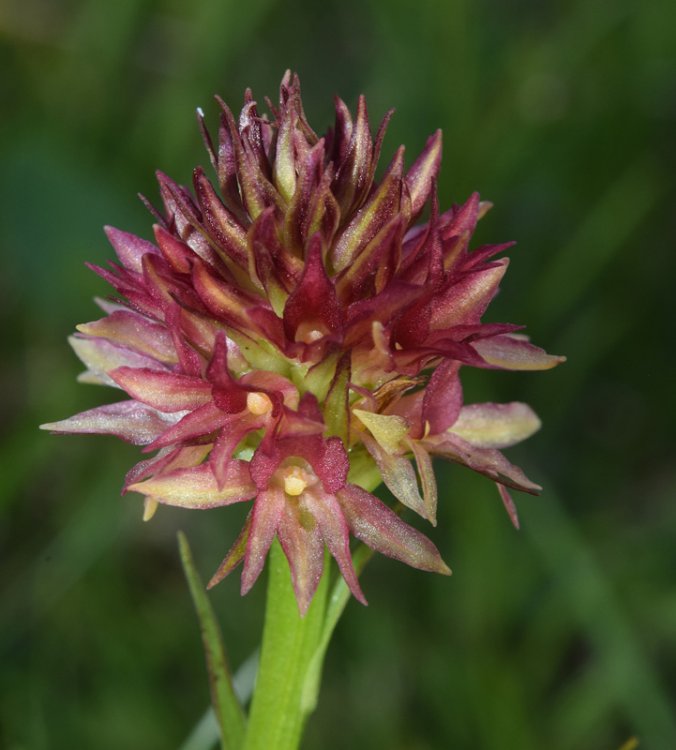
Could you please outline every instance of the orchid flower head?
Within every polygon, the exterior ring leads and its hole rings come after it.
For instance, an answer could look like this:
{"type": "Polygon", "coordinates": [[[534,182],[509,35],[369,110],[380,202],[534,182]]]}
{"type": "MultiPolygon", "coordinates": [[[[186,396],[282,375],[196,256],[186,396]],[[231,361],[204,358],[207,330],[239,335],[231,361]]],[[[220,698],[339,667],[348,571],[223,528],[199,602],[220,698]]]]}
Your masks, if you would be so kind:
{"type": "Polygon", "coordinates": [[[362,485],[357,465],[377,475],[403,505],[435,525],[438,496],[431,457],[442,456],[495,480],[514,523],[517,516],[507,487],[535,494],[540,489],[500,452],[538,430],[539,420],[527,404],[464,404],[460,379],[461,368],[547,370],[563,360],[531,344],[516,325],[481,321],[507,269],[506,243],[469,249],[473,230],[490,205],[475,195],[441,212],[436,187],[441,158],[441,130],[430,136],[421,154],[406,168],[403,147],[398,148],[379,180],[375,177],[390,111],[373,136],[364,97],[359,98],[355,114],[337,97],[334,126],[323,136],[316,135],[304,114],[298,77],[287,72],[281,82],[278,102],[264,115],[248,90],[238,119],[220,98],[217,135],[211,134],[200,109],[197,118],[215,177],[196,167],[191,189],[158,172],[162,209],[149,207],[155,219],[152,242],[110,227],[105,230],[118,259],[107,268],[90,266],[114,288],[115,296],[98,302],[104,317],[78,327],[70,342],[86,368],[80,380],[118,388],[124,399],[42,427],[54,432],[115,434],[149,454],[127,474],[123,491],[142,494],[146,521],[162,504],[202,510],[238,503],[251,504],[245,525],[210,583],[214,585],[242,563],[242,593],[249,591],[262,571],[270,545],[277,537],[287,558],[300,611],[306,612],[319,581],[327,548],[356,599],[366,602],[350,557],[350,536],[388,556],[425,571],[450,573],[434,544],[362,485]]]}

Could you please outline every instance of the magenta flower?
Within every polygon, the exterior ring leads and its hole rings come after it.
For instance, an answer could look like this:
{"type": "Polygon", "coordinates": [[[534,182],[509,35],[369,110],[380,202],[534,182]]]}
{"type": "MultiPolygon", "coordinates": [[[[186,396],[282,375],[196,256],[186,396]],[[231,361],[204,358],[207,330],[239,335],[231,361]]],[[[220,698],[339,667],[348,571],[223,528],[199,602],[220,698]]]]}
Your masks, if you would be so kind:
{"type": "Polygon", "coordinates": [[[164,210],[153,209],[155,244],[116,229],[106,230],[120,263],[93,269],[116,289],[118,298],[99,302],[106,316],[80,327],[70,342],[87,368],[81,380],[121,388],[129,398],[43,427],[56,432],[114,434],[155,454],[133,467],[123,489],[144,495],[146,520],[163,504],[202,509],[253,501],[247,522],[210,584],[215,584],[243,561],[242,594],[250,589],[261,572],[271,543],[277,537],[288,559],[299,608],[305,613],[321,577],[326,546],[355,597],[365,603],[350,557],[349,534],[378,551],[422,570],[450,573],[433,544],[361,485],[378,474],[400,502],[435,524],[437,493],[430,456],[443,456],[494,479],[515,524],[516,514],[506,486],[533,493],[540,489],[499,452],[538,429],[539,420],[526,404],[463,404],[459,375],[461,366],[519,370],[548,369],[563,361],[530,344],[514,325],[480,322],[506,270],[507,259],[493,259],[510,244],[468,249],[476,223],[489,207],[476,195],[440,214],[435,189],[441,154],[441,132],[431,135],[422,154],[405,171],[403,147],[399,148],[379,183],[373,180],[390,112],[372,139],[363,96],[355,118],[337,98],[335,127],[322,137],[316,136],[303,113],[298,78],[287,73],[282,81],[278,108],[268,103],[272,117],[261,116],[249,90],[238,123],[222,100],[218,144],[211,139],[200,110],[197,116],[218,183],[218,191],[199,167],[194,171],[194,194],[160,173],[158,177],[164,210]],[[430,220],[415,224],[426,205],[430,220]]]}

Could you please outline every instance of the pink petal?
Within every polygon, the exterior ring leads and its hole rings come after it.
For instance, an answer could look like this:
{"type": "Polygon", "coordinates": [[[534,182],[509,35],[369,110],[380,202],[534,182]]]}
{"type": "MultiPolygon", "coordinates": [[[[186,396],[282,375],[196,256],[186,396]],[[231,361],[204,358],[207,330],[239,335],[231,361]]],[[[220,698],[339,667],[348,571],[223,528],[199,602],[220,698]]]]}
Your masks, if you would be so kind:
{"type": "Polygon", "coordinates": [[[77,334],[72,336],[68,340],[79,359],[87,366],[88,370],[79,379],[85,382],[93,382],[116,386],[115,382],[110,376],[111,371],[124,366],[134,368],[147,368],[161,370],[166,366],[155,359],[131,349],[114,343],[102,338],[93,338],[77,334]]]}
{"type": "Polygon", "coordinates": [[[245,524],[230,549],[226,556],[219,566],[207,585],[207,589],[210,589],[219,583],[243,561],[246,553],[246,547],[251,526],[252,518],[252,512],[250,512],[247,517],[245,524]]]}
{"type": "Polygon", "coordinates": [[[499,336],[474,342],[471,344],[488,365],[495,367],[510,370],[545,370],[550,369],[565,361],[566,357],[555,355],[549,355],[542,349],[530,343],[527,337],[513,334],[499,336]]]}
{"type": "Polygon", "coordinates": [[[292,582],[301,616],[306,614],[322,575],[324,564],[324,543],[318,526],[307,521],[308,510],[304,508],[303,495],[296,500],[286,499],[277,532],[280,543],[289,563],[292,582]]]}
{"type": "Polygon", "coordinates": [[[506,511],[514,527],[518,530],[520,527],[517,510],[512,498],[505,486],[499,483],[495,483],[506,511]]]}
{"type": "Polygon", "coordinates": [[[191,468],[180,469],[132,484],[128,489],[153,498],[158,502],[179,507],[201,509],[224,506],[251,499],[256,492],[251,482],[246,462],[238,461],[231,464],[229,480],[225,487],[219,489],[210,467],[206,464],[191,468]]]}
{"type": "Polygon", "coordinates": [[[371,297],[375,291],[375,284],[378,270],[388,266],[392,274],[395,269],[395,263],[390,259],[400,247],[403,223],[403,217],[396,214],[394,218],[385,224],[382,228],[338,277],[338,288],[341,299],[347,302],[364,297],[371,297]]]}
{"type": "Polygon", "coordinates": [[[186,410],[192,410],[211,401],[211,385],[198,378],[162,371],[145,368],[119,367],[110,373],[111,378],[133,398],[165,412],[174,412],[186,410]]]}
{"type": "Polygon", "coordinates": [[[147,445],[174,424],[176,415],[163,414],[148,406],[133,400],[129,400],[94,408],[58,422],[43,424],[40,428],[57,433],[90,434],[111,434],[136,445],[147,445]]]}
{"type": "Polygon", "coordinates": [[[190,247],[161,226],[156,224],[153,229],[158,246],[165,260],[175,272],[185,274],[189,274],[191,271],[194,254],[190,247]]]}
{"type": "Polygon", "coordinates": [[[140,274],[142,270],[142,259],[144,255],[148,253],[157,254],[158,250],[153,244],[134,235],[115,228],[111,226],[105,226],[104,230],[120,261],[125,267],[140,274]]]}
{"type": "Polygon", "coordinates": [[[263,569],[268,551],[276,534],[285,503],[285,496],[283,491],[279,489],[271,489],[257,494],[252,514],[251,530],[248,538],[245,558],[241,581],[241,594],[245,595],[252,587],[263,569]]]}
{"type": "Polygon", "coordinates": [[[161,449],[155,457],[139,462],[126,474],[122,494],[127,494],[130,486],[152,476],[169,473],[179,469],[193,468],[201,465],[212,447],[207,444],[161,449]]]}
{"type": "Polygon", "coordinates": [[[373,495],[354,485],[347,485],[337,496],[353,535],[373,549],[385,555],[419,569],[449,575],[451,571],[442,560],[438,550],[428,538],[401,520],[399,516],[373,495]]]}
{"type": "Polygon", "coordinates": [[[499,284],[507,269],[508,259],[505,258],[495,262],[490,266],[469,273],[453,284],[441,295],[433,299],[431,310],[430,327],[434,330],[445,329],[457,324],[477,323],[497,292],[499,284]]]}
{"type": "Polygon", "coordinates": [[[312,492],[308,492],[303,496],[308,508],[318,524],[325,542],[331,554],[336,560],[342,575],[355,598],[363,604],[367,604],[353,566],[349,543],[349,529],[342,510],[340,504],[333,495],[327,494],[316,497],[312,492]]]}
{"type": "Polygon", "coordinates": [[[243,411],[246,407],[247,393],[248,389],[244,388],[240,383],[233,378],[229,371],[228,364],[228,349],[225,335],[222,331],[217,334],[213,354],[207,370],[207,377],[213,385],[213,397],[216,404],[224,413],[237,413],[243,411]]]}
{"type": "Polygon", "coordinates": [[[226,207],[218,196],[201,168],[196,168],[194,175],[195,190],[202,212],[203,220],[211,235],[217,241],[216,249],[220,256],[232,270],[232,263],[243,269],[248,269],[249,254],[246,233],[236,218],[226,207]]]}
{"type": "Polygon", "coordinates": [[[222,278],[215,276],[203,262],[195,262],[193,269],[193,283],[195,290],[204,304],[211,313],[221,319],[244,330],[249,328],[246,310],[253,302],[250,298],[238,289],[231,285],[226,283],[222,278]]]}
{"type": "Polygon", "coordinates": [[[114,343],[128,348],[159,361],[171,365],[177,362],[176,352],[173,345],[171,334],[165,325],[157,323],[138,313],[126,310],[118,310],[99,320],[77,326],[77,330],[82,334],[92,337],[102,338],[114,343]]]}
{"type": "Polygon", "coordinates": [[[251,414],[230,416],[221,413],[225,418],[218,438],[215,443],[210,456],[210,463],[219,487],[223,487],[228,480],[229,464],[234,460],[233,455],[237,446],[246,436],[249,432],[264,427],[265,419],[251,414]]]}

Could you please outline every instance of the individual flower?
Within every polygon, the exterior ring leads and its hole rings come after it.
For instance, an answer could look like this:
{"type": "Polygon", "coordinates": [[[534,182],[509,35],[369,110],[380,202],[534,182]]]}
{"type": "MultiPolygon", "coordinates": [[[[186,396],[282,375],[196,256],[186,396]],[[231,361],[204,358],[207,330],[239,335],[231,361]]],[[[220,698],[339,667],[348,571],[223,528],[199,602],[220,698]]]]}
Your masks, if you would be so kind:
{"type": "Polygon", "coordinates": [[[468,249],[476,223],[490,206],[476,195],[442,213],[437,204],[436,181],[441,155],[441,132],[437,131],[407,171],[401,146],[378,182],[374,179],[390,111],[372,137],[364,97],[360,97],[355,117],[337,98],[335,125],[322,138],[315,134],[304,115],[297,76],[284,75],[277,107],[268,102],[270,115],[261,115],[249,90],[238,121],[222,100],[218,138],[213,140],[198,109],[198,121],[217,180],[216,188],[199,167],[193,173],[193,192],[158,172],[163,210],[148,206],[155,219],[153,243],[113,228],[105,230],[120,262],[94,270],[112,285],[119,296],[98,302],[106,316],[80,327],[70,342],[87,369],[80,380],[121,388],[129,398],[43,427],[56,432],[115,434],[153,454],[130,470],[123,489],[144,495],[146,520],[162,504],[204,509],[251,501],[247,523],[213,578],[215,584],[243,561],[242,592],[247,593],[261,572],[271,543],[277,537],[286,555],[301,613],[306,611],[321,576],[327,548],[356,598],[365,603],[350,557],[350,534],[380,552],[423,570],[450,573],[433,544],[361,485],[378,475],[402,504],[435,524],[437,493],[430,456],[447,457],[495,480],[514,522],[517,518],[506,486],[531,493],[540,490],[499,451],[527,437],[540,426],[536,416],[525,404],[464,404],[458,371],[463,367],[521,370],[549,369],[562,361],[531,344],[515,325],[481,322],[507,268],[507,259],[495,259],[509,244],[468,249]]]}

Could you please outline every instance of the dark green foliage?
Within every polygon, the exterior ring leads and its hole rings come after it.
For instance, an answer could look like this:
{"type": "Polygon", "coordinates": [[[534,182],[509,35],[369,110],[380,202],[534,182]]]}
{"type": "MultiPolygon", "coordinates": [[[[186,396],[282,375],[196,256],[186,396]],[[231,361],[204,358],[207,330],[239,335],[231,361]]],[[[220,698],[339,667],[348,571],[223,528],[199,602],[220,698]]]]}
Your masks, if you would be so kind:
{"type": "MultiPolygon", "coordinates": [[[[0,212],[2,353],[0,423],[0,592],[0,746],[9,750],[178,748],[210,700],[199,635],[175,547],[175,531],[187,530],[202,577],[209,578],[242,524],[236,508],[200,513],[161,508],[151,524],[141,524],[141,500],[117,492],[138,452],[107,438],[56,438],[37,432],[37,425],[101,403],[101,392],[74,383],[79,365],[64,343],[74,324],[98,317],[90,297],[109,291],[82,263],[112,258],[100,227],[107,222],[150,238],[150,219],[133,197],[138,189],[154,200],[153,169],[160,168],[186,184],[197,161],[207,165],[192,111],[200,104],[213,119],[212,92],[236,105],[245,86],[272,95],[286,66],[300,72],[309,119],[319,128],[329,124],[334,91],[353,104],[359,92],[367,93],[373,122],[396,106],[384,156],[403,141],[414,155],[438,126],[445,130],[440,204],[464,200],[474,188],[497,205],[482,223],[478,243],[518,239],[511,267],[489,319],[527,323],[535,342],[569,357],[566,365],[545,374],[472,372],[464,380],[467,400],[525,400],[543,417],[544,430],[510,456],[546,488],[542,498],[518,497],[523,531],[514,532],[490,483],[459,468],[440,465],[440,525],[430,534],[455,572],[451,579],[422,574],[386,559],[373,560],[361,578],[370,607],[350,602],[328,656],[318,711],[308,726],[306,748],[526,750],[614,750],[635,734],[647,750],[676,747],[676,726],[669,709],[676,696],[676,517],[674,299],[676,212],[676,12],[672,2],[453,2],[209,0],[193,5],[172,0],[8,2],[0,12],[0,212]]],[[[235,668],[256,648],[262,622],[263,584],[244,600],[233,577],[210,594],[235,668]]]]}

